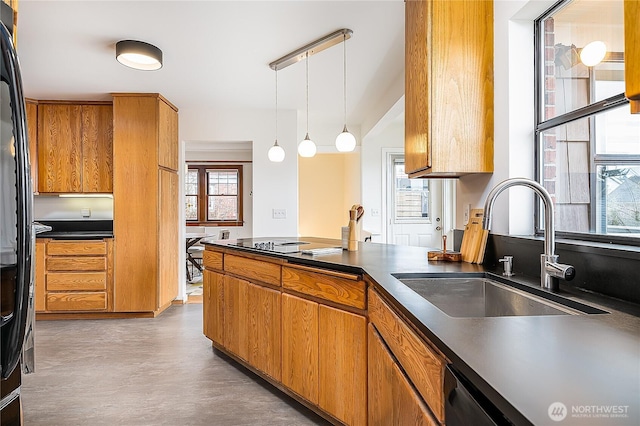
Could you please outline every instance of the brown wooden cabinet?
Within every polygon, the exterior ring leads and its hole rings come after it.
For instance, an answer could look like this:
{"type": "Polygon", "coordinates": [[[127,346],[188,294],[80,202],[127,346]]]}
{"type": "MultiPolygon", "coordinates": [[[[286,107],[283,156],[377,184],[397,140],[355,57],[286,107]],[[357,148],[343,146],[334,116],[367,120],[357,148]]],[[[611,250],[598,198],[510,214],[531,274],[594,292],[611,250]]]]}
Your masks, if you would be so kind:
{"type": "Polygon", "coordinates": [[[112,165],[112,109],[111,104],[98,103],[90,104],[78,104],[61,101],[53,103],[39,102],[37,116],[38,120],[37,143],[38,167],[38,189],[40,193],[108,193],[112,191],[113,180],[112,165]]]}
{"type": "MultiPolygon", "coordinates": [[[[368,294],[370,323],[374,325],[381,338],[405,373],[407,378],[411,383],[439,422],[444,423],[444,370],[446,363],[444,356],[438,352],[427,343],[425,339],[420,336],[397,314],[391,308],[376,291],[370,289],[368,294]]],[[[378,379],[369,375],[370,384],[375,383],[378,379]]]]}
{"type": "Polygon", "coordinates": [[[113,94],[113,114],[114,226],[116,266],[115,287],[115,310],[119,312],[152,312],[156,314],[165,309],[177,295],[179,278],[178,258],[180,244],[178,238],[179,221],[178,180],[176,170],[165,165],[177,164],[178,131],[177,126],[177,109],[159,94],[113,94]],[[175,159],[164,158],[161,152],[171,152],[175,159]]]}
{"type": "Polygon", "coordinates": [[[367,358],[366,335],[366,320],[363,316],[320,304],[319,309],[319,388],[319,400],[318,405],[324,410],[349,425],[365,425],[367,417],[367,358]]]}
{"type": "Polygon", "coordinates": [[[223,274],[205,269],[203,272],[203,333],[216,344],[220,345],[224,345],[224,276],[223,274]]]}
{"type": "Polygon", "coordinates": [[[37,312],[95,312],[99,311],[108,312],[113,311],[113,242],[111,238],[100,240],[61,240],[39,239],[36,244],[36,276],[35,303],[37,312]]]}
{"type": "Polygon", "coordinates": [[[640,0],[624,0],[624,21],[625,43],[625,52],[624,56],[625,62],[625,82],[626,86],[625,95],[631,102],[631,112],[636,114],[640,113],[640,27],[638,24],[638,16],[640,16],[640,0]]]}
{"type": "Polygon", "coordinates": [[[395,425],[434,426],[439,424],[433,417],[426,405],[413,386],[404,374],[373,325],[369,324],[368,329],[368,395],[369,401],[376,401],[369,406],[368,419],[368,425],[395,425]]]}
{"type": "Polygon", "coordinates": [[[406,0],[405,6],[405,171],[412,177],[453,177],[471,173],[493,173],[493,2],[470,0],[438,1],[428,0],[406,0]]]}
{"type": "Polygon", "coordinates": [[[253,367],[277,381],[281,380],[282,357],[281,324],[282,295],[279,290],[281,265],[264,260],[226,254],[207,249],[203,255],[204,268],[203,299],[203,317],[204,333],[215,343],[246,362],[253,367]],[[278,277],[277,281],[273,282],[273,277],[278,277]]]}
{"type": "Polygon", "coordinates": [[[319,318],[318,303],[287,294],[283,294],[282,299],[282,381],[284,385],[314,404],[318,404],[318,394],[319,388],[318,384],[319,330],[318,326],[319,318]]]}
{"type": "Polygon", "coordinates": [[[282,355],[283,383],[294,391],[344,423],[351,425],[366,424],[367,402],[366,380],[367,374],[366,343],[366,317],[325,303],[338,303],[346,307],[365,309],[364,283],[355,275],[296,265],[282,267],[282,283],[284,291],[294,291],[298,296],[283,294],[282,322],[283,326],[283,351],[282,355]],[[305,299],[304,295],[314,297],[314,301],[305,299]]]}
{"type": "Polygon", "coordinates": [[[283,356],[282,361],[283,383],[295,392],[345,423],[351,425],[366,424],[366,371],[367,367],[366,352],[366,321],[365,317],[288,294],[283,294],[282,314],[283,334],[283,356]]]}

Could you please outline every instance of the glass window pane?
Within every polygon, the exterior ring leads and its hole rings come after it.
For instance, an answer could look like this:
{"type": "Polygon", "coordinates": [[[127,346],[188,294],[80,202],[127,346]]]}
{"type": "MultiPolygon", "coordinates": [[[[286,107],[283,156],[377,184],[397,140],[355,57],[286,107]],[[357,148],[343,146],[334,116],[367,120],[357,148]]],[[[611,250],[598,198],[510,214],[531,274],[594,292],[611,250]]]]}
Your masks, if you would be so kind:
{"type": "Polygon", "coordinates": [[[394,213],[396,221],[406,221],[425,220],[429,218],[429,193],[428,180],[424,179],[410,179],[405,172],[403,162],[396,162],[394,165],[394,178],[395,200],[394,213]]]}
{"type": "Polygon", "coordinates": [[[601,154],[630,155],[640,155],[640,114],[631,114],[628,104],[595,116],[595,131],[596,153],[601,154]]]}
{"type": "Polygon", "coordinates": [[[198,198],[196,195],[192,196],[188,194],[185,198],[185,214],[186,220],[198,220],[198,198]]]}
{"type": "Polygon", "coordinates": [[[188,169],[185,174],[185,194],[190,195],[198,195],[198,170],[190,170],[188,169]]]}
{"type": "Polygon", "coordinates": [[[216,221],[234,221],[238,219],[238,206],[237,197],[233,196],[209,196],[208,205],[207,220],[216,221]]]}
{"type": "MultiPolygon", "coordinates": [[[[624,61],[623,0],[599,1],[572,0],[567,2],[541,22],[539,34],[540,45],[543,50],[540,54],[543,59],[540,64],[542,99],[540,105],[543,121],[624,92],[624,61]],[[589,50],[597,50],[597,45],[604,46],[602,59],[596,63],[589,62],[589,50]],[[598,90],[599,83],[617,83],[616,91],[598,90]]],[[[615,85],[608,87],[614,89],[615,85]]]]}
{"type": "Polygon", "coordinates": [[[618,165],[612,166],[604,165],[597,168],[597,199],[599,216],[598,225],[598,232],[606,234],[617,234],[627,236],[640,236],[640,165],[618,165]]]}

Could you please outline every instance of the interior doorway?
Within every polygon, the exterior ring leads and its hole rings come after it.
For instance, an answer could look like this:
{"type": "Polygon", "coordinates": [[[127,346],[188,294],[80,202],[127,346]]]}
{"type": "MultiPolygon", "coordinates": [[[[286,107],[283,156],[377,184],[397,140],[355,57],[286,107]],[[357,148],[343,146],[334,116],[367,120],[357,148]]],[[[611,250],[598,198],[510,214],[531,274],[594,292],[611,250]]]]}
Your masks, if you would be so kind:
{"type": "Polygon", "coordinates": [[[410,179],[404,169],[404,153],[400,151],[387,150],[385,157],[385,182],[383,186],[385,190],[384,225],[383,229],[385,242],[389,244],[438,248],[442,247],[442,237],[450,233],[453,220],[453,195],[454,187],[450,179],[410,179]]]}

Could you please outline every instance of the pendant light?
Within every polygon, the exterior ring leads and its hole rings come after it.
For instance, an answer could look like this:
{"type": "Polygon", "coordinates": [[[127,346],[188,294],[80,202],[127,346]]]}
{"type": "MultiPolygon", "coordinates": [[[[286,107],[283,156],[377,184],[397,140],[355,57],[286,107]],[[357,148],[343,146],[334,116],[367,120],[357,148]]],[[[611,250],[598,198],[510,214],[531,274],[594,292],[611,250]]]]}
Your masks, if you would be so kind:
{"type": "Polygon", "coordinates": [[[343,69],[344,73],[343,78],[344,111],[344,127],[342,132],[337,137],[335,143],[337,150],[341,152],[350,152],[354,150],[356,145],[356,140],[354,136],[348,131],[346,123],[347,121],[346,90],[346,34],[343,34],[343,69]]]}
{"type": "Polygon", "coordinates": [[[307,120],[306,129],[306,135],[304,139],[298,146],[298,152],[300,156],[305,157],[311,157],[315,156],[316,152],[316,145],[309,137],[308,129],[309,123],[309,74],[308,57],[309,55],[307,51],[306,55],[306,122],[307,120]]]}
{"type": "Polygon", "coordinates": [[[271,162],[282,162],[285,157],[285,152],[283,148],[279,145],[277,140],[278,132],[278,89],[277,68],[275,71],[276,78],[275,76],[275,134],[276,136],[274,145],[269,149],[268,153],[268,157],[271,162]]]}

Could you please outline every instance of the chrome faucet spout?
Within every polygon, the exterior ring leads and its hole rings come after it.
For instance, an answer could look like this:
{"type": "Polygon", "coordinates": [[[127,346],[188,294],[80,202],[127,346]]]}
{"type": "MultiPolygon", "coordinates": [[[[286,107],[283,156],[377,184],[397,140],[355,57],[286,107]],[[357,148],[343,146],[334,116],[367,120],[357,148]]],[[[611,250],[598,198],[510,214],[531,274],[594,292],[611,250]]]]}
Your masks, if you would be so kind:
{"type": "Polygon", "coordinates": [[[555,238],[554,209],[553,202],[550,195],[546,189],[537,182],[524,178],[510,178],[498,184],[491,190],[486,199],[484,207],[483,228],[490,231],[492,220],[493,208],[495,200],[500,193],[513,186],[523,186],[532,189],[542,200],[544,207],[545,220],[544,225],[544,254],[541,255],[541,287],[554,291],[558,290],[558,278],[563,278],[569,280],[573,278],[575,274],[574,268],[569,265],[564,265],[557,263],[558,257],[555,253],[555,238]]]}

